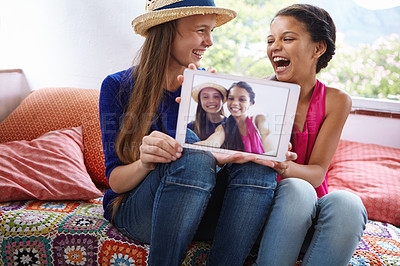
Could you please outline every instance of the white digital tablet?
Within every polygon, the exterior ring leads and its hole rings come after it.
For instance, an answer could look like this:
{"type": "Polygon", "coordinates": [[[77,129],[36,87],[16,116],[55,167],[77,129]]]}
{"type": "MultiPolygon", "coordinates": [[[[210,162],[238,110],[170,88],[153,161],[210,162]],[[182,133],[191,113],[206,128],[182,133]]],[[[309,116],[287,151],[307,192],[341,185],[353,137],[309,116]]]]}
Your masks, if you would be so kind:
{"type": "Polygon", "coordinates": [[[291,135],[301,86],[289,83],[224,74],[212,73],[206,71],[185,69],[177,124],[176,141],[186,148],[204,150],[212,152],[256,154],[258,158],[262,158],[277,161],[284,161],[291,135]]]}

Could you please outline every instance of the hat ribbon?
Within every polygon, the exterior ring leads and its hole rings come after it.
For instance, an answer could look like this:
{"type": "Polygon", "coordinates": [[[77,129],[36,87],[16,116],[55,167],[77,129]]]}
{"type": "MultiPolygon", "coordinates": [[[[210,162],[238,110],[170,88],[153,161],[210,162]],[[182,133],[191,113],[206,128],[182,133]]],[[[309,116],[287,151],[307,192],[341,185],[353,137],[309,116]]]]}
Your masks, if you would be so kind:
{"type": "Polygon", "coordinates": [[[213,0],[184,0],[164,6],[157,9],[152,10],[155,11],[157,11],[167,9],[178,8],[182,7],[201,6],[214,6],[215,8],[215,4],[213,0]]]}

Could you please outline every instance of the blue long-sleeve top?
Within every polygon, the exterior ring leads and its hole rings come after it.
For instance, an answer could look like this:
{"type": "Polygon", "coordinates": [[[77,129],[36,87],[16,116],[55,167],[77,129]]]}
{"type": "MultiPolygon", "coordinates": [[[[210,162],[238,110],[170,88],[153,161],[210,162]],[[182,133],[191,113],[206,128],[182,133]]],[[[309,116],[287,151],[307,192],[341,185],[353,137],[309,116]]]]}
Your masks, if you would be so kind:
{"type": "MultiPolygon", "coordinates": [[[[103,150],[105,157],[105,173],[108,180],[113,169],[124,164],[119,158],[115,149],[115,141],[121,125],[127,105],[132,94],[132,68],[127,69],[107,76],[102,83],[101,87],[99,104],[100,120],[102,136],[103,150]]],[[[158,109],[158,114],[157,119],[152,122],[150,131],[158,130],[165,133],[174,138],[176,129],[179,104],[174,100],[181,95],[181,86],[177,91],[173,92],[164,89],[164,93],[158,109]]],[[[110,214],[109,203],[119,195],[110,189],[106,191],[103,199],[104,217],[110,221],[110,214]]],[[[193,142],[198,140],[193,140],[193,142]]]]}

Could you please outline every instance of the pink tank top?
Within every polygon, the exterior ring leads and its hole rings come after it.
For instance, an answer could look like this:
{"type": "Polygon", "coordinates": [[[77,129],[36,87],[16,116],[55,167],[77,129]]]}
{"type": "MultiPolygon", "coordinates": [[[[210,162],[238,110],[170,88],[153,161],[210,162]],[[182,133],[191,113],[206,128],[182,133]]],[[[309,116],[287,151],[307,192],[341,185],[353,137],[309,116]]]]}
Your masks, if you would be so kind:
{"type": "MultiPolygon", "coordinates": [[[[305,165],[308,164],[315,141],[320,128],[325,118],[325,104],[326,86],[318,80],[316,80],[316,84],[309,105],[307,113],[304,128],[302,133],[294,126],[292,132],[292,137],[291,141],[293,145],[293,151],[297,153],[298,159],[294,162],[305,165]]],[[[315,189],[319,198],[327,194],[328,192],[327,178],[328,174],[327,173],[323,182],[320,186],[315,189]]],[[[278,181],[283,179],[282,177],[278,176],[278,181]]]]}
{"type": "Polygon", "coordinates": [[[250,152],[260,154],[264,153],[264,151],[260,134],[258,130],[255,126],[254,122],[251,117],[246,117],[246,124],[247,134],[246,136],[242,136],[243,143],[244,145],[244,149],[246,152],[250,152]]]}

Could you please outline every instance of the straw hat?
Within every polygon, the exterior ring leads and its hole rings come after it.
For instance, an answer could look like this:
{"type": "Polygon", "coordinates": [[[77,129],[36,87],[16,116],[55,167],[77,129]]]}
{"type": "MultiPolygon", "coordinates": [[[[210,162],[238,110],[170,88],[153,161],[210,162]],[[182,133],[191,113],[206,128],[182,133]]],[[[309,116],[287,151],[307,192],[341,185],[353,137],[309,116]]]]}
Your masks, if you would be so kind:
{"type": "Polygon", "coordinates": [[[157,25],[177,19],[193,15],[216,14],[216,27],[220,26],[226,23],[236,17],[236,12],[230,9],[220,8],[215,6],[214,0],[146,0],[145,13],[135,18],[132,22],[132,26],[137,34],[141,34],[144,38],[147,34],[148,29],[157,25]]]}
{"type": "Polygon", "coordinates": [[[197,102],[198,102],[198,97],[202,89],[207,88],[213,88],[217,90],[221,93],[223,97],[222,102],[225,103],[226,101],[226,97],[227,89],[224,87],[218,84],[214,83],[203,83],[193,87],[192,92],[191,94],[193,99],[197,102]]]}

